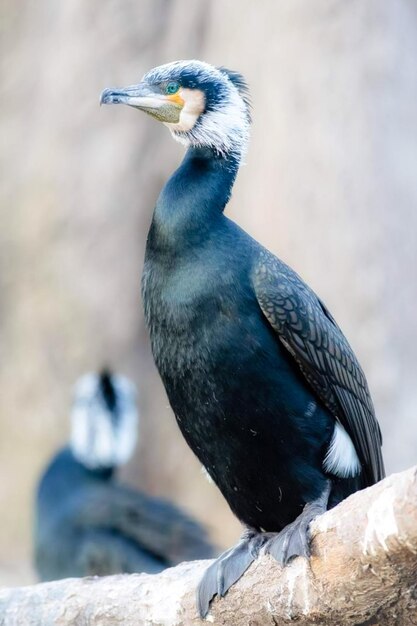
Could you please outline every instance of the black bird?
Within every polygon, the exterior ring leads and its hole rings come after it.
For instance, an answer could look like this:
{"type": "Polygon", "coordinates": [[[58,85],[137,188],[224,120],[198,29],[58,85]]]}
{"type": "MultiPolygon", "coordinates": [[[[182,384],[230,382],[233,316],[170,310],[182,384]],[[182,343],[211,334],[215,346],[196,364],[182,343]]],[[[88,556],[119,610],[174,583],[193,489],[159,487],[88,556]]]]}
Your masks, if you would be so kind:
{"type": "Polygon", "coordinates": [[[155,573],[184,560],[211,557],[213,550],[202,527],[167,501],[151,497],[118,484],[113,478],[115,468],[129,459],[135,446],[137,423],[136,393],[134,385],[125,378],[105,371],[101,375],[89,374],[83,377],[76,386],[72,418],[71,446],[61,450],[50,463],[40,481],[36,501],[35,564],[39,577],[42,581],[71,577],[139,572],[155,573]]]}
{"type": "Polygon", "coordinates": [[[239,543],[220,557],[207,570],[198,589],[199,614],[206,615],[213,595],[223,596],[256,557],[261,547],[284,564],[297,555],[309,556],[308,526],[313,518],[357,490],[372,484],[384,477],[381,436],[365,376],[349,344],[325,305],[292,269],[268,251],[223,214],[248,141],[250,122],[248,89],[243,77],[234,71],[197,61],[179,61],[151,69],[139,84],[122,89],[106,89],[100,98],[103,104],[123,103],[144,111],[167,125],[174,137],[188,148],[183,162],[163,188],[155,208],[147,242],[142,287],[145,312],[154,357],[182,433],[246,529],[239,543]]]}

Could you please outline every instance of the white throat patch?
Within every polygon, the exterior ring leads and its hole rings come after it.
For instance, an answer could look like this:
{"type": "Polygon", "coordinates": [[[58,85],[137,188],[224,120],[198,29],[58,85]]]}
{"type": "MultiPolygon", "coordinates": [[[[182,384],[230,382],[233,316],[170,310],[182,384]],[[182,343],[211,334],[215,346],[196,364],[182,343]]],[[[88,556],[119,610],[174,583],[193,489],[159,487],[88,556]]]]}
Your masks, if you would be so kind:
{"type": "Polygon", "coordinates": [[[184,103],[178,123],[165,122],[175,139],[186,146],[202,147],[206,146],[214,149],[221,155],[231,153],[239,159],[244,154],[249,137],[250,123],[250,117],[248,100],[241,94],[236,86],[223,70],[200,61],[193,60],[173,62],[153,69],[144,76],[144,81],[159,82],[170,79],[173,71],[180,72],[182,68],[194,71],[201,76],[204,74],[218,83],[218,88],[221,93],[218,103],[207,111],[205,94],[203,89],[180,88],[178,95],[183,99],[184,103]]]}
{"type": "Polygon", "coordinates": [[[182,128],[174,124],[167,124],[174,138],[185,146],[210,147],[214,149],[221,155],[232,154],[240,160],[245,153],[249,137],[250,123],[247,108],[236,87],[230,82],[227,95],[215,110],[206,111],[202,114],[196,114],[198,107],[197,103],[199,96],[194,96],[189,102],[184,120],[179,123],[187,124],[187,128],[182,128]]]}
{"type": "Polygon", "coordinates": [[[186,132],[190,131],[195,125],[198,119],[203,112],[205,107],[205,98],[204,94],[201,90],[181,88],[178,93],[184,102],[184,105],[180,114],[180,118],[178,123],[172,123],[166,122],[165,124],[171,131],[186,132]]]}
{"type": "Polygon", "coordinates": [[[240,75],[225,68],[213,66],[205,62],[193,59],[177,61],[165,64],[152,69],[144,75],[142,80],[151,84],[162,84],[169,81],[178,81],[180,85],[183,71],[188,77],[194,75],[195,81],[195,88],[180,88],[179,94],[185,102],[178,123],[166,123],[176,140],[187,146],[204,147],[212,148],[220,155],[231,154],[240,160],[245,151],[249,136],[250,121],[249,102],[246,83],[240,75]],[[208,91],[204,91],[204,84],[216,90],[217,96],[211,104],[203,101],[201,94],[208,98],[208,91]]]}

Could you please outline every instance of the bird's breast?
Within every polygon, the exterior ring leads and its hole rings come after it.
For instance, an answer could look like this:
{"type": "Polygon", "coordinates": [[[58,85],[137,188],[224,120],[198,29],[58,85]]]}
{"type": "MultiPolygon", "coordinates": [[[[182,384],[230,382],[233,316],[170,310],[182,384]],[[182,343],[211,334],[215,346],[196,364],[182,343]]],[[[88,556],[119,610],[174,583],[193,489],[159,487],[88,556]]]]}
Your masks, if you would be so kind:
{"type": "Polygon", "coordinates": [[[237,516],[247,523],[270,529],[279,529],[294,517],[305,500],[303,493],[310,493],[320,481],[322,449],[331,435],[331,417],[317,409],[314,421],[304,415],[311,403],[312,397],[296,367],[262,314],[248,279],[249,273],[228,267],[217,258],[217,267],[201,262],[170,269],[149,258],[145,263],[143,281],[143,299],[154,358],[181,430],[188,443],[220,488],[237,516]],[[271,508],[270,502],[284,497],[289,504],[283,517],[269,519],[264,512],[271,508]],[[309,463],[298,463],[300,447],[308,453],[309,463]]]}
{"type": "Polygon", "coordinates": [[[145,264],[142,287],[145,317],[149,330],[154,357],[161,374],[182,375],[189,369],[201,372],[209,367],[228,335],[236,334],[240,318],[238,293],[232,276],[226,276],[227,272],[219,275],[209,269],[188,265],[172,271],[161,271],[157,264],[150,262],[145,264]]]}

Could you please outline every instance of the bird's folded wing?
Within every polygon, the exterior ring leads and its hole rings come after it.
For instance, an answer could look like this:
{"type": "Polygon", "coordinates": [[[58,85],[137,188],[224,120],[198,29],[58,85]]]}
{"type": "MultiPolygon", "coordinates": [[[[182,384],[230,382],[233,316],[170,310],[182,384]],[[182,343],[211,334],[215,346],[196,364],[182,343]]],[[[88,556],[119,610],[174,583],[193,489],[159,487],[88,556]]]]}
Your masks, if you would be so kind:
{"type": "Polygon", "coordinates": [[[166,561],[162,560],[145,549],[136,542],[125,536],[114,532],[110,529],[103,529],[91,528],[84,531],[75,555],[77,571],[84,576],[98,575],[103,576],[121,573],[127,573],[146,572],[151,574],[161,572],[167,565],[166,561]]]}
{"type": "Polygon", "coordinates": [[[317,395],[347,431],[353,442],[363,467],[366,484],[372,484],[385,476],[381,451],[382,439],[365,376],[346,338],[326,308],[314,293],[293,270],[267,251],[263,249],[254,267],[253,282],[256,296],[261,309],[280,340],[294,358],[308,382],[317,395]]]}
{"type": "Polygon", "coordinates": [[[151,553],[165,560],[169,564],[175,564],[184,560],[213,557],[213,549],[202,526],[182,512],[174,505],[164,500],[151,497],[116,484],[94,485],[94,488],[87,487],[77,495],[80,501],[78,524],[86,528],[94,527],[110,529],[125,536],[138,543],[151,553]]]}

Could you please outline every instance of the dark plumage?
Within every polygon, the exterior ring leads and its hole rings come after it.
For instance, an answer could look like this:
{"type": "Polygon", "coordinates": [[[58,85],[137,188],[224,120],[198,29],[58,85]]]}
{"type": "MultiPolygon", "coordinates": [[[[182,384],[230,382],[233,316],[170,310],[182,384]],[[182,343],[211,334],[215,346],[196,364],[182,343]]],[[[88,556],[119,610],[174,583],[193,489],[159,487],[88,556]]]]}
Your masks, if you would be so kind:
{"type": "MultiPolygon", "coordinates": [[[[90,375],[82,379],[77,387],[73,419],[72,447],[63,448],[52,460],[40,480],[36,499],[35,564],[39,578],[43,581],[77,576],[102,575],[124,572],[143,572],[154,573],[181,561],[212,556],[213,552],[204,530],[194,521],[169,502],[148,496],[138,491],[125,487],[114,480],[114,471],[119,459],[116,448],[120,444],[119,431],[126,428],[129,421],[126,415],[135,411],[132,385],[124,378],[104,372],[101,376],[90,375]],[[106,442],[101,454],[96,444],[99,439],[103,445],[103,432],[111,425],[111,441],[106,442]],[[82,461],[76,456],[83,450],[82,461]],[[86,457],[90,460],[89,467],[85,463],[86,457]]],[[[134,439],[133,424],[130,420],[128,435],[134,439]]]]}
{"type": "Polygon", "coordinates": [[[148,236],[143,277],[143,298],[154,358],[182,433],[223,494],[231,508],[247,529],[238,545],[220,557],[205,573],[199,589],[198,602],[200,613],[206,615],[211,597],[224,594],[249,566],[262,546],[284,564],[296,555],[308,556],[308,526],[313,517],[358,489],[372,484],[384,476],[380,432],[365,377],[349,344],[322,302],[297,274],[223,215],[248,138],[249,120],[247,88],[241,75],[194,61],[169,64],[150,71],[139,85],[123,90],[105,90],[102,102],[131,104],[166,122],[174,136],[189,147],[182,164],[167,182],[157,202],[148,236]],[[175,124],[173,111],[164,119],[166,108],[179,107],[175,124]],[[178,86],[175,102],[166,87],[170,93],[178,86]],[[141,105],[145,93],[146,107],[141,105]]]}

